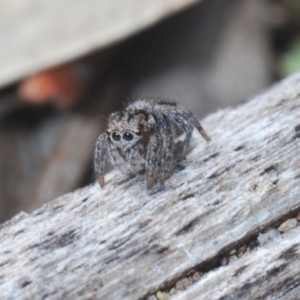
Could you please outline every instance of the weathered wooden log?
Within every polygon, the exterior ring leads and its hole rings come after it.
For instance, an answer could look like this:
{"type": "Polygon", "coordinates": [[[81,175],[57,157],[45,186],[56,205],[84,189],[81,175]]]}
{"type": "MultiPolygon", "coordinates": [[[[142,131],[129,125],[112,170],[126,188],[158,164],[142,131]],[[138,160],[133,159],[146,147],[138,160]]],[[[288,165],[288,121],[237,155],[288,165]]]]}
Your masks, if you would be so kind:
{"type": "MultiPolygon", "coordinates": [[[[148,299],[168,299],[170,295],[175,299],[297,299],[299,294],[300,240],[298,227],[280,235],[263,245],[258,245],[258,236],[271,226],[275,228],[286,219],[294,217],[300,210],[300,74],[296,74],[238,108],[219,111],[200,122],[213,139],[208,144],[195,132],[191,151],[162,189],[151,195],[146,191],[143,174],[129,178],[114,171],[106,175],[106,186],[101,190],[97,183],[56,199],[29,215],[22,213],[0,227],[0,299],[148,299]],[[179,291],[186,287],[182,282],[198,281],[184,291],[179,291]],[[227,266],[220,266],[226,257],[231,261],[227,266]]],[[[298,224],[295,218],[294,227],[298,224]]]]}

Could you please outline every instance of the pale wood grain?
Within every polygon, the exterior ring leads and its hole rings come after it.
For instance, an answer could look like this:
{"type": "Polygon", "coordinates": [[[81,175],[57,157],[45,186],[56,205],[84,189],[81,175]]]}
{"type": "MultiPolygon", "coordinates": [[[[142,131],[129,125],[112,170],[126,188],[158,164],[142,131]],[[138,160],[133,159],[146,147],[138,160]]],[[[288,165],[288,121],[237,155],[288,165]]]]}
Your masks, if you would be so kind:
{"type": "MultiPolygon", "coordinates": [[[[101,190],[98,185],[92,185],[57,199],[29,215],[21,214],[3,225],[0,232],[0,298],[29,299],[36,297],[51,299],[138,299],[142,299],[164,287],[189,271],[212,261],[256,234],[289,212],[300,208],[300,165],[299,160],[300,148],[300,74],[297,74],[238,108],[219,111],[200,122],[213,140],[207,143],[195,132],[191,152],[175,173],[165,184],[163,189],[151,195],[146,191],[144,179],[141,175],[129,179],[115,171],[106,175],[106,186],[101,190]]],[[[223,269],[214,273],[209,272],[207,276],[213,282],[215,295],[220,295],[217,287],[223,269]],[[211,279],[210,274],[216,274],[215,279],[211,279]]],[[[201,286],[201,280],[194,288],[201,286]]]]}

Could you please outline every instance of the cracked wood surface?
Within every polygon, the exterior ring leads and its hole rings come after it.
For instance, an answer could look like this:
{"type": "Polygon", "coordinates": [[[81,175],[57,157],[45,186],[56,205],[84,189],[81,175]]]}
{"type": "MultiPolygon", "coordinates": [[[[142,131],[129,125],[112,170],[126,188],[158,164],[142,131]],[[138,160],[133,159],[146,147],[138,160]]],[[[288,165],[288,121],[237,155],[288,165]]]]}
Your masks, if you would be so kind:
{"type": "MultiPolygon", "coordinates": [[[[98,185],[92,185],[56,199],[29,215],[22,213],[0,226],[0,298],[7,299],[143,299],[168,285],[193,269],[199,269],[253,236],[288,213],[300,208],[300,165],[299,161],[300,129],[300,74],[296,74],[238,108],[219,111],[200,122],[213,140],[207,144],[195,131],[191,151],[172,177],[166,181],[163,189],[151,195],[147,193],[143,176],[127,178],[115,171],[106,175],[106,186],[101,190],[98,185]]],[[[290,295],[299,295],[299,285],[287,280],[293,276],[298,276],[289,264],[295,264],[298,271],[300,239],[288,235],[274,240],[274,247],[262,248],[227,266],[210,271],[192,287],[176,295],[175,299],[207,299],[207,293],[214,299],[238,299],[240,295],[251,295],[250,299],[257,299],[263,290],[265,295],[282,293],[288,289],[290,295]],[[279,261],[271,263],[272,259],[283,260],[284,269],[279,261]],[[276,278],[276,285],[269,284],[271,278],[276,278]],[[282,255],[289,249],[292,254],[282,255]],[[274,272],[266,273],[273,268],[274,272]]]]}
{"type": "Polygon", "coordinates": [[[299,272],[300,266],[300,226],[284,235],[278,237],[272,242],[260,247],[255,251],[249,252],[238,261],[225,267],[220,268],[207,274],[208,275],[185,291],[173,297],[172,300],[187,299],[208,299],[212,300],[217,299],[227,300],[242,299],[247,299],[251,300],[260,299],[292,300],[299,299],[300,285],[300,276],[299,272]]]}

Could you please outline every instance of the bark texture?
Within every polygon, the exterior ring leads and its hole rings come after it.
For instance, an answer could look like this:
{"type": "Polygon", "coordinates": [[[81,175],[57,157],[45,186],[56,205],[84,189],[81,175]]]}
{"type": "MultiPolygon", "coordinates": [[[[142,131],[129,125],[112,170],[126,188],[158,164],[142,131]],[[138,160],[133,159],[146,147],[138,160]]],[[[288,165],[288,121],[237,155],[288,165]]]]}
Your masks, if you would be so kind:
{"type": "Polygon", "coordinates": [[[200,122],[213,140],[207,144],[195,131],[190,153],[160,190],[151,194],[147,192],[143,175],[127,178],[115,171],[106,175],[106,185],[102,190],[97,184],[81,189],[52,201],[29,215],[22,213],[0,227],[0,299],[103,299],[166,299],[170,297],[176,299],[293,299],[299,295],[300,239],[297,225],[287,233],[281,234],[270,242],[255,248],[249,246],[266,228],[275,227],[300,210],[300,74],[296,74],[238,108],[218,111],[200,122]],[[195,284],[172,295],[177,282],[195,271],[204,274],[195,284]],[[221,266],[219,260],[246,244],[249,251],[226,266],[221,266]]]}

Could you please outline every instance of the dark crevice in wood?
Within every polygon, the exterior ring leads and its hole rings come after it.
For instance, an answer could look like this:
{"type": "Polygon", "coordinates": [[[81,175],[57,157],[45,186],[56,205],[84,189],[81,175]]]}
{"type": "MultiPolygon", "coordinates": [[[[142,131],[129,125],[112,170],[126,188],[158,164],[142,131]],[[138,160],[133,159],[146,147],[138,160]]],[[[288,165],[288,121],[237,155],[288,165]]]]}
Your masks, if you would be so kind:
{"type": "Polygon", "coordinates": [[[24,232],[25,230],[24,231],[23,229],[18,231],[13,235],[16,236],[24,232]]]}
{"type": "Polygon", "coordinates": [[[293,245],[293,246],[283,252],[279,257],[279,259],[282,259],[287,260],[292,259],[297,257],[296,253],[296,249],[297,250],[295,245],[293,245]]]}
{"type": "Polygon", "coordinates": [[[296,132],[300,131],[300,124],[298,125],[293,129],[295,129],[295,133],[296,132]]]}
{"type": "Polygon", "coordinates": [[[183,235],[187,233],[195,227],[198,223],[200,219],[198,216],[197,218],[196,218],[191,221],[178,231],[174,234],[177,236],[183,235]]]}
{"type": "Polygon", "coordinates": [[[208,157],[204,159],[203,158],[203,162],[206,162],[212,159],[213,158],[217,157],[219,154],[217,151],[216,153],[214,153],[208,157]]]}
{"type": "Polygon", "coordinates": [[[23,288],[24,288],[30,284],[31,284],[31,281],[26,281],[22,283],[21,286],[23,288]]]}
{"type": "Polygon", "coordinates": [[[2,263],[0,263],[0,267],[1,267],[9,263],[11,263],[11,261],[9,260],[7,261],[6,261],[2,263]]]}
{"type": "Polygon", "coordinates": [[[233,150],[235,151],[239,151],[243,149],[245,147],[241,146],[238,146],[238,147],[233,150]]]}
{"type": "Polygon", "coordinates": [[[179,198],[179,201],[184,201],[190,198],[195,197],[196,194],[194,193],[189,194],[184,196],[185,197],[179,198]]]}
{"type": "Polygon", "coordinates": [[[247,267],[248,266],[243,266],[237,270],[234,274],[233,277],[239,276],[247,267]]]}
{"type": "MultiPolygon", "coordinates": [[[[219,300],[224,300],[245,299],[249,295],[249,291],[254,287],[260,286],[264,282],[269,279],[273,276],[275,276],[283,271],[289,265],[283,262],[283,264],[270,270],[267,276],[262,275],[257,279],[251,282],[247,282],[243,285],[234,290],[231,294],[223,297],[219,298],[219,300]]],[[[287,297],[288,292],[294,289],[298,290],[299,282],[300,282],[299,278],[291,277],[287,277],[281,284],[282,293],[287,297]]],[[[255,300],[275,298],[274,297],[278,291],[278,286],[274,286],[274,287],[267,290],[264,294],[252,299],[255,300]]]]}
{"type": "Polygon", "coordinates": [[[267,174],[273,171],[276,171],[277,170],[277,166],[276,165],[272,165],[268,167],[263,170],[264,171],[259,174],[262,175],[267,174]]]}
{"type": "Polygon", "coordinates": [[[210,180],[212,179],[215,179],[219,177],[223,174],[228,171],[234,167],[234,165],[230,166],[225,168],[225,169],[218,173],[219,172],[216,172],[211,175],[206,178],[210,180]]]}
{"type": "Polygon", "coordinates": [[[78,237],[78,233],[77,230],[73,229],[63,234],[56,236],[54,236],[45,240],[40,243],[37,243],[29,247],[31,249],[33,248],[46,249],[44,250],[49,249],[61,248],[67,246],[67,245],[72,243],[74,239],[78,237]]]}
{"type": "Polygon", "coordinates": [[[131,239],[131,236],[127,237],[126,237],[115,242],[114,243],[112,246],[108,247],[108,249],[109,251],[118,249],[120,247],[126,243],[131,239]]]}

